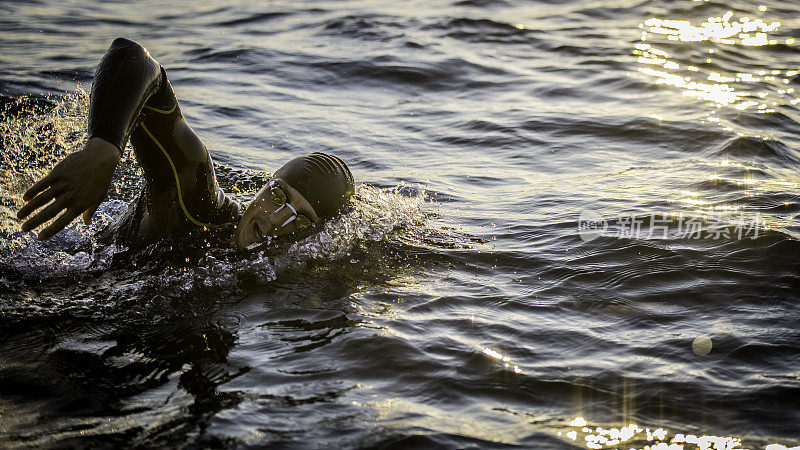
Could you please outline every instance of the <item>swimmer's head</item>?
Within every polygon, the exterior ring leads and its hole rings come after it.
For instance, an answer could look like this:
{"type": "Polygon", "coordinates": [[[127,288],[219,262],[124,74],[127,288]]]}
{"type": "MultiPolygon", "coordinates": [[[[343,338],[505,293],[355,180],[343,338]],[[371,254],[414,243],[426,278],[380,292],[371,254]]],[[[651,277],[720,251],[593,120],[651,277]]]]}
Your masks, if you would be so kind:
{"type": "Polygon", "coordinates": [[[354,182],[351,172],[342,160],[334,156],[321,153],[312,153],[291,160],[275,172],[271,181],[259,191],[252,203],[246,209],[237,227],[235,241],[239,248],[245,248],[264,241],[270,236],[303,235],[322,221],[334,216],[344,208],[354,191],[354,182]]]}

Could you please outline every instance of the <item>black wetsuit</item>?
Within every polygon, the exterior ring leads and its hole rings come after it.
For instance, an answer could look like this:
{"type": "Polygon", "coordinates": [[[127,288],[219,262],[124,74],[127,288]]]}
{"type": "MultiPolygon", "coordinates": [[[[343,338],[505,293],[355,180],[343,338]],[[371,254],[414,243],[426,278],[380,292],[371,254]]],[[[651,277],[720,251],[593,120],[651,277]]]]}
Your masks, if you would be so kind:
{"type": "Polygon", "coordinates": [[[143,170],[146,183],[144,189],[126,212],[101,234],[100,239],[106,241],[113,240],[132,249],[140,249],[164,239],[237,222],[241,213],[241,206],[221,190],[216,180],[212,161],[205,146],[184,120],[176,98],[163,67],[151,57],[145,48],[130,40],[119,38],[112,43],[97,69],[92,88],[88,130],[90,137],[100,137],[116,145],[122,152],[130,137],[137,162],[143,170]]]}

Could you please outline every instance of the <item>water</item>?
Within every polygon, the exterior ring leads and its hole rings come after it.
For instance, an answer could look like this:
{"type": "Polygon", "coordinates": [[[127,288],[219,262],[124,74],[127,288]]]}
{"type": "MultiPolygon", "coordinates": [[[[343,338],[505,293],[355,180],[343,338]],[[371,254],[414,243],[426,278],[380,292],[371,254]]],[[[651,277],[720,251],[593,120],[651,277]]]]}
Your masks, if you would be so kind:
{"type": "Polygon", "coordinates": [[[614,447],[756,448],[800,445],[800,319],[799,134],[800,15],[794,2],[643,0],[531,2],[518,0],[255,2],[177,2],[14,2],[0,12],[0,92],[3,96],[0,234],[0,446],[95,446],[483,448],[614,447]],[[247,201],[268,173],[292,157],[310,151],[331,151],[347,161],[360,185],[353,212],[329,224],[321,234],[283,251],[239,255],[224,247],[164,250],[115,263],[119,248],[97,245],[91,235],[123,209],[140,187],[130,150],[93,227],[76,225],[47,243],[20,232],[14,215],[25,187],[81,142],[92,72],[109,43],[119,35],[140,41],[166,67],[190,124],[212,150],[224,186],[247,201]]]}

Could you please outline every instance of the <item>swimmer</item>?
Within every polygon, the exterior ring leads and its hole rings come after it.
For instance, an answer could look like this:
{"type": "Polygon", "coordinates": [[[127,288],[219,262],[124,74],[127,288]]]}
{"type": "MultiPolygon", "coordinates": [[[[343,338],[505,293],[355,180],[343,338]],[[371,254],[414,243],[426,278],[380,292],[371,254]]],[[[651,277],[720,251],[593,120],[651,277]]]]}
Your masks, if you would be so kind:
{"type": "Polygon", "coordinates": [[[16,216],[22,220],[39,210],[22,224],[21,229],[27,232],[55,218],[51,224],[39,232],[38,238],[46,241],[81,215],[87,226],[105,197],[129,138],[139,165],[143,170],[146,186],[125,213],[102,232],[101,240],[112,240],[133,249],[141,249],[160,240],[236,223],[231,241],[240,248],[247,248],[276,236],[303,237],[318,229],[323,221],[336,215],[345,207],[354,191],[353,177],[347,165],[336,156],[320,153],[314,153],[294,158],[278,169],[245,210],[219,187],[209,153],[200,139],[185,122],[165,69],[140,44],[119,37],[112,44],[98,66],[92,86],[88,125],[88,140],[81,150],[72,153],[56,164],[48,174],[29,188],[23,195],[24,204],[16,216]]]}

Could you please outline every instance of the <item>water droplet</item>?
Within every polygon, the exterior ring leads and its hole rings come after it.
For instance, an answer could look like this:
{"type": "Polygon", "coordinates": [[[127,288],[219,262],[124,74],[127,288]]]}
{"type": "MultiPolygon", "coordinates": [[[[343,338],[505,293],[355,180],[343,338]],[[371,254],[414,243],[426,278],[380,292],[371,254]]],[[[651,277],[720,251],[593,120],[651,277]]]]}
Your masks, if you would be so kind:
{"type": "Polygon", "coordinates": [[[694,339],[692,345],[692,349],[694,353],[700,356],[704,356],[710,353],[712,346],[712,341],[710,337],[706,335],[701,335],[694,339]]]}

